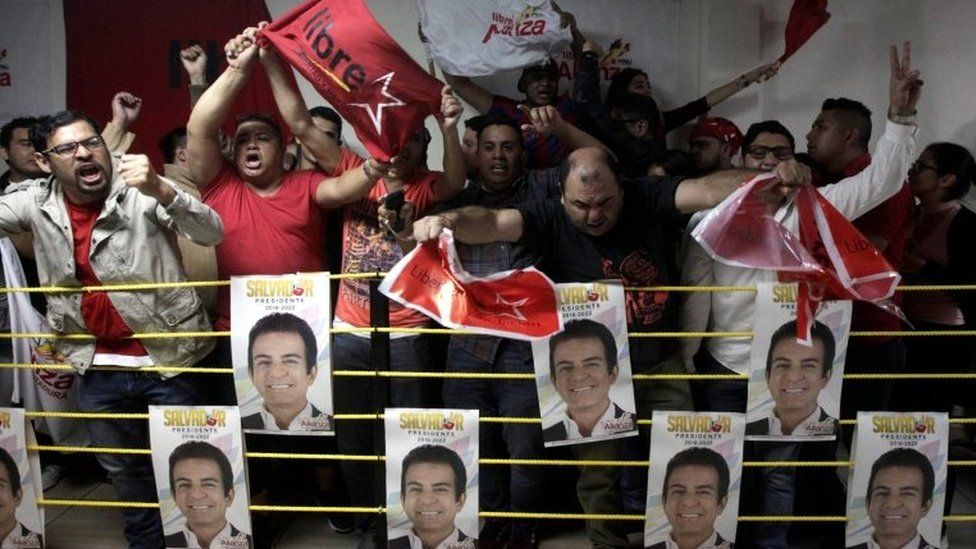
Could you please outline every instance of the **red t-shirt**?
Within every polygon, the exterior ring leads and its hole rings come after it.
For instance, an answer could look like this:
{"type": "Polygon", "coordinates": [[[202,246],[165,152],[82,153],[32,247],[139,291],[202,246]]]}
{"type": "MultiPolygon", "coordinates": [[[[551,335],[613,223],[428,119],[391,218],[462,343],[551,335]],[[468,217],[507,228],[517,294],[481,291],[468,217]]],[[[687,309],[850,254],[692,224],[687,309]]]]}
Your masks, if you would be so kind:
{"type": "MultiPolygon", "coordinates": [[[[900,271],[909,239],[914,208],[914,200],[907,183],[895,195],[851,222],[866,238],[884,239],[888,243],[882,254],[896,271],[900,271]]],[[[856,331],[896,331],[901,329],[901,320],[868,302],[854,301],[851,330],[856,331]]],[[[852,161],[838,173],[825,176],[822,180],[824,184],[835,183],[844,178],[855,175],[870,165],[871,159],[870,155],[866,153],[852,161]]],[[[892,340],[891,335],[882,337],[858,338],[852,339],[852,345],[878,343],[892,340]]],[[[901,301],[901,295],[897,291],[891,299],[898,305],[901,301]]]]}
{"type": "MultiPolygon", "coordinates": [[[[403,256],[402,249],[394,237],[378,223],[377,212],[383,198],[388,192],[384,181],[380,180],[363,199],[345,207],[343,223],[343,248],[342,273],[389,271],[403,256]]],[[[340,319],[354,326],[363,327],[370,325],[369,304],[369,285],[366,279],[343,279],[340,283],[335,315],[340,319]]],[[[414,205],[416,219],[423,215],[434,204],[434,183],[443,176],[443,172],[432,172],[419,170],[412,179],[404,184],[404,199],[414,205]]],[[[429,319],[421,313],[390,302],[390,326],[401,327],[414,327],[426,324],[429,319]]]]}
{"type": "MultiPolygon", "coordinates": [[[[113,354],[131,356],[145,356],[149,354],[137,339],[125,339],[133,333],[113,305],[107,292],[84,292],[81,298],[81,312],[86,326],[90,333],[97,336],[95,354],[113,354]]],[[[94,272],[89,260],[93,227],[102,209],[103,204],[87,205],[74,205],[65,196],[65,203],[69,216],[73,235],[76,276],[83,286],[100,286],[101,282],[94,272]]]]}
{"type": "MultiPolygon", "coordinates": [[[[281,186],[272,195],[260,196],[245,183],[230,164],[225,164],[217,176],[202,192],[203,201],[221,216],[224,227],[224,239],[215,249],[219,276],[223,281],[232,276],[265,274],[274,275],[321,271],[326,269],[324,243],[325,224],[323,212],[314,201],[316,189],[324,177],[322,173],[310,171],[285,173],[281,186]]],[[[221,286],[218,292],[215,325],[216,330],[228,330],[230,326],[230,304],[229,287],[221,286]]]]}

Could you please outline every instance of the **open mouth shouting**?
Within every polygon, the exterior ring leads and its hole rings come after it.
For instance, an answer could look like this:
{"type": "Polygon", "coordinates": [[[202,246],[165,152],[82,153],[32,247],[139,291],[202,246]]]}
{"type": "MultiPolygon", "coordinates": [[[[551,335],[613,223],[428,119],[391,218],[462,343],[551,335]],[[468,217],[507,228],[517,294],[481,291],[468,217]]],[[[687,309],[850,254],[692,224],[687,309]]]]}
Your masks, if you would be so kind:
{"type": "Polygon", "coordinates": [[[100,186],[104,180],[104,173],[102,169],[97,163],[91,162],[85,162],[87,163],[82,163],[76,168],[76,172],[80,186],[83,188],[88,187],[88,188],[100,186]]]}

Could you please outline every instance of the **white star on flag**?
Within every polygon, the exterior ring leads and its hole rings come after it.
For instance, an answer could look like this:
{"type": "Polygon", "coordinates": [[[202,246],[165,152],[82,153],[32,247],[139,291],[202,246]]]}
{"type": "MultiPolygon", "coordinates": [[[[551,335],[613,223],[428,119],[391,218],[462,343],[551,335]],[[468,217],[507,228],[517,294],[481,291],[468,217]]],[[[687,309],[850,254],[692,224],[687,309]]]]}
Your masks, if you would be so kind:
{"type": "Polygon", "coordinates": [[[403,101],[389,93],[388,89],[396,71],[392,71],[387,74],[375,79],[371,84],[383,81],[379,94],[391,101],[386,102],[378,101],[375,106],[375,111],[371,103],[349,103],[350,106],[356,106],[366,110],[373,124],[378,135],[382,135],[382,116],[384,108],[400,107],[407,105],[403,101]]]}
{"type": "Polygon", "coordinates": [[[526,321],[527,319],[517,307],[524,306],[529,300],[529,298],[524,298],[520,300],[512,302],[507,301],[500,295],[496,293],[496,305],[506,305],[511,307],[513,312],[512,313],[504,312],[496,313],[496,316],[505,317],[510,317],[520,321],[526,321]]]}

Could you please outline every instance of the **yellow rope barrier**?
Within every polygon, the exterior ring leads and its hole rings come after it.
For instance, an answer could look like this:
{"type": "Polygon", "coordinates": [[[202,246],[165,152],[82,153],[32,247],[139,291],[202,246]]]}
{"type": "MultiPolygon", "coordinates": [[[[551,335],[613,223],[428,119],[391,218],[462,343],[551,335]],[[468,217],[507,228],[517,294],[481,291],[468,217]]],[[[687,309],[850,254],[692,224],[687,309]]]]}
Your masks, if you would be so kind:
{"type": "MultiPolygon", "coordinates": [[[[0,288],[0,293],[65,293],[151,290],[165,288],[230,286],[230,280],[215,280],[211,281],[195,281],[144,283],[116,284],[93,286],[70,287],[56,286],[0,288]]],[[[625,287],[625,291],[676,292],[756,292],[756,286],[673,286],[664,285],[660,286],[651,286],[625,287]]],[[[953,285],[903,285],[896,287],[895,291],[976,291],[976,284],[957,284],[953,285]]],[[[383,272],[366,272],[364,273],[335,273],[328,276],[332,280],[355,279],[382,279],[389,273],[383,272]]]]}
{"type": "MultiPolygon", "coordinates": [[[[597,514],[493,511],[483,511],[478,514],[482,518],[546,519],[565,520],[591,520],[606,521],[629,520],[644,520],[646,516],[637,514],[597,514]]],[[[248,510],[256,512],[297,512],[320,513],[369,513],[382,514],[386,512],[386,507],[295,506],[270,505],[250,505],[248,510]]],[[[37,501],[37,505],[46,506],[129,508],[158,508],[160,504],[153,502],[129,502],[102,500],[76,500],[43,498],[37,501]]],[[[845,522],[849,517],[828,515],[820,516],[806,516],[772,515],[770,516],[739,516],[738,520],[744,522],[845,522]]],[[[967,522],[976,521],[976,515],[948,515],[942,519],[951,522],[967,522]]]]}
{"type": "MultiPolygon", "coordinates": [[[[31,418],[95,419],[148,419],[148,413],[83,412],[59,412],[25,411],[26,417],[31,418]]],[[[481,417],[479,421],[489,423],[500,423],[531,424],[540,423],[542,419],[535,417],[481,417]]],[[[339,420],[384,420],[384,414],[335,414],[332,419],[339,420]]],[[[948,423],[969,424],[976,424],[976,417],[971,418],[949,418],[948,423]]],[[[856,425],[857,419],[843,419],[838,422],[845,425],[856,425]]],[[[653,420],[647,419],[638,419],[638,425],[651,425],[653,420]]]]}

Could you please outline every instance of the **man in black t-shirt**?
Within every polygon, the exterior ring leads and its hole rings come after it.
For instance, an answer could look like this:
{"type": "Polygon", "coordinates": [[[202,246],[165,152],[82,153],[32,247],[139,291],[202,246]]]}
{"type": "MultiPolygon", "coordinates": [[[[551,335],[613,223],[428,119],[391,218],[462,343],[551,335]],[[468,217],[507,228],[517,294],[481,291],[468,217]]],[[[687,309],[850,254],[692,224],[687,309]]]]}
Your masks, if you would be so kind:
{"type": "MultiPolygon", "coordinates": [[[[436,238],[444,228],[451,228],[457,241],[466,243],[515,242],[538,250],[542,258],[540,269],[557,282],[584,282],[610,278],[621,279],[626,287],[664,286],[676,282],[671,239],[666,231],[670,220],[678,215],[714,207],[743,182],[764,171],[743,169],[720,171],[695,180],[672,177],[620,180],[615,160],[600,149],[586,148],[573,152],[566,161],[562,199],[524,203],[508,209],[462,208],[419,219],[414,225],[414,236],[419,242],[436,238]]],[[[623,468],[616,467],[584,467],[577,493],[586,513],[618,513],[623,508],[642,509],[645,501],[640,494],[622,494],[617,487],[623,468]]],[[[669,331],[675,329],[673,300],[667,292],[635,291],[627,293],[628,328],[632,332],[669,331]]],[[[681,373],[685,372],[673,340],[661,338],[636,338],[629,342],[634,373],[681,373]]],[[[679,410],[692,408],[687,382],[655,382],[638,384],[635,393],[640,418],[649,418],[653,409],[679,410]]],[[[773,206],[801,185],[810,183],[809,169],[792,161],[785,161],[774,170],[781,180],[763,191],[773,206]]],[[[634,438],[588,444],[579,448],[582,458],[619,459],[631,453],[646,453],[647,444],[639,445],[634,438]]],[[[620,545],[623,537],[601,522],[592,521],[587,525],[592,543],[598,547],[620,545]]]]}

